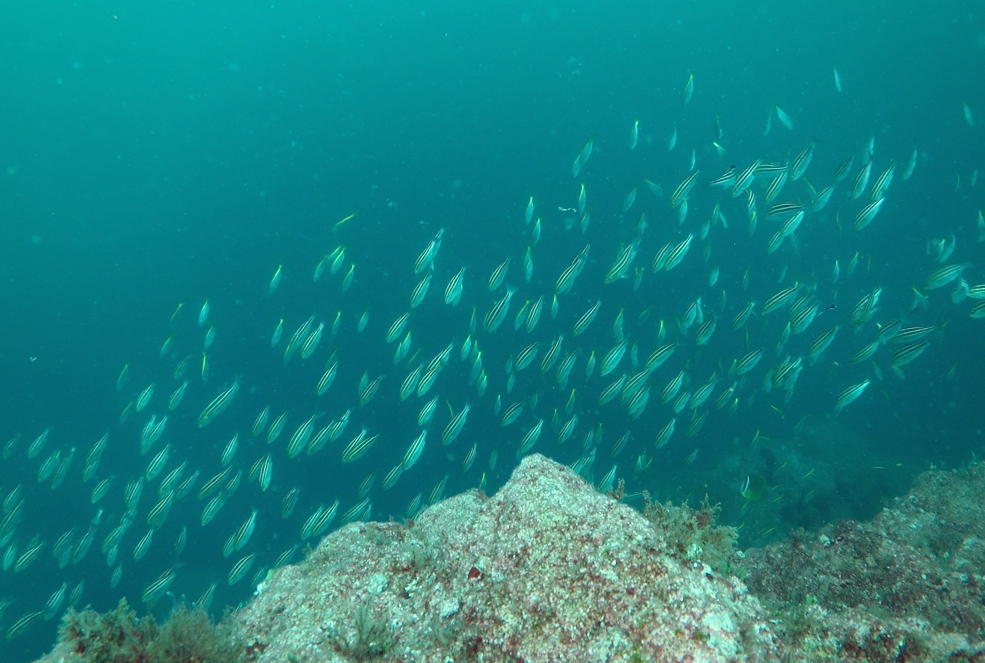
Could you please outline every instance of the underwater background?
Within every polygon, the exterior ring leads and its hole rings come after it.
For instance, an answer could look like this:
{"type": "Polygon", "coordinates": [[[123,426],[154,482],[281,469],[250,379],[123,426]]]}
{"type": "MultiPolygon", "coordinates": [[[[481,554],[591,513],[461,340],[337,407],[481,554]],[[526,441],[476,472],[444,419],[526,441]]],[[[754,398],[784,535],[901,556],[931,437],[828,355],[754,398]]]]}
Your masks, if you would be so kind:
{"type": "Polygon", "coordinates": [[[248,599],[271,565],[303,556],[302,526],[318,508],[338,504],[330,529],[350,518],[404,519],[437,498],[481,486],[490,494],[510,476],[522,438],[543,422],[530,450],[572,465],[604,490],[625,481],[626,500],[720,501],[723,523],[740,527],[740,547],[755,546],[840,518],[869,518],[927,467],[965,464],[981,451],[985,313],[981,310],[985,192],[978,182],[985,117],[985,28],[981,2],[838,2],[821,5],[787,2],[210,3],[10,2],[0,8],[0,277],[2,281],[0,364],[4,571],[0,571],[0,657],[27,661],[50,647],[59,615],[72,603],[107,610],[121,598],[164,615],[177,601],[206,599],[215,615],[248,599]],[[314,414],[312,436],[350,411],[347,427],[318,451],[289,458],[284,446],[314,414]],[[814,145],[806,170],[765,202],[777,172],[756,173],[746,193],[733,182],[755,163],[789,166],[814,145]],[[431,389],[399,398],[407,374],[428,368],[450,346],[431,389]],[[779,202],[805,214],[773,252],[767,246],[786,220],[767,214],[779,202]],[[678,267],[653,271],[655,255],[693,237],[678,267]],[[359,457],[343,464],[344,448],[363,429],[379,438],[359,457]],[[309,357],[285,352],[291,338],[314,315],[295,347],[325,325],[309,357]],[[282,434],[252,431],[267,406],[270,420],[287,413],[282,434]],[[600,404],[600,394],[623,375],[639,387],[600,404]],[[168,416],[159,440],[141,455],[142,430],[168,416]],[[206,406],[235,384],[228,403],[201,426],[206,406]],[[835,327],[832,345],[809,361],[810,343],[835,327]],[[559,292],[558,277],[583,254],[572,288],[559,292]],[[201,513],[215,493],[225,496],[217,515],[203,527],[201,513]],[[647,356],[676,342],[664,364],[647,373],[647,356]],[[442,445],[450,421],[468,405],[461,433],[442,445]],[[835,416],[839,394],[868,380],[866,387],[835,416]],[[446,285],[462,273],[460,302],[445,303],[446,285]],[[222,550],[256,512],[254,524],[229,556],[222,550]],[[604,357],[623,342],[625,355],[602,377],[604,357]],[[743,376],[734,363],[759,349],[763,357],[743,376]],[[576,337],[572,326],[598,302],[597,317],[576,337]],[[800,334],[786,326],[811,306],[816,311],[800,334]],[[770,296],[794,288],[778,311],[762,312],[770,296]],[[490,331],[489,312],[506,297],[503,323],[490,331]],[[871,221],[855,222],[866,203],[885,200],[871,221]],[[420,408],[438,396],[430,425],[418,426],[420,408]],[[893,339],[896,328],[925,330],[910,344],[893,339]],[[335,380],[320,397],[315,384],[337,362],[335,380]],[[269,455],[269,485],[260,489],[256,464],[269,455]],[[505,279],[490,292],[490,273],[509,258],[505,279]],[[429,430],[418,460],[406,461],[422,429],[429,430]],[[413,309],[410,293],[430,275],[428,291],[413,309]],[[697,171],[693,187],[672,205],[674,190],[697,171]],[[697,301],[698,315],[718,322],[700,344],[697,301]],[[850,190],[871,162],[871,177],[854,198],[850,190]],[[388,343],[390,326],[408,311],[406,326],[388,343]],[[891,182],[871,194],[875,181],[894,164],[891,182]],[[213,492],[198,497],[209,479],[228,469],[213,492]],[[123,492],[139,481],[143,492],[128,506],[123,492]],[[296,487],[297,505],[285,519],[284,498],[296,487]],[[242,578],[230,584],[230,570],[249,556],[242,578]],[[535,343],[530,365],[518,369],[516,358],[535,343]],[[672,419],[677,422],[666,444],[653,443],[672,419]],[[237,448],[224,467],[220,456],[237,433],[237,448]],[[162,523],[147,516],[170,496],[162,523]],[[112,476],[104,497],[93,502],[93,488],[112,476]],[[504,411],[520,402],[516,421],[503,425],[504,411]],[[562,381],[557,368],[573,355],[570,377],[562,381]],[[138,396],[153,384],[151,399],[137,412],[138,396]],[[647,388],[640,413],[626,409],[647,388]],[[384,491],[385,476],[407,465],[384,491]],[[732,168],[734,181],[710,184],[732,168]],[[133,550],[154,530],[138,560],[133,550]],[[393,361],[409,331],[405,357],[393,361]],[[857,354],[879,340],[871,358],[857,354]]]}

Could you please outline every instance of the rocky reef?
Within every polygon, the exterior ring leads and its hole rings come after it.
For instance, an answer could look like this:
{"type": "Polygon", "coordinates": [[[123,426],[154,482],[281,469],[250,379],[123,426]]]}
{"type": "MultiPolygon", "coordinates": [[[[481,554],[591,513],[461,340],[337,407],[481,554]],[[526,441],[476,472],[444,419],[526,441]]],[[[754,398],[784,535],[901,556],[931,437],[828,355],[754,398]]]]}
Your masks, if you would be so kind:
{"type": "Polygon", "coordinates": [[[767,660],[779,653],[759,607],[735,578],[720,575],[700,562],[672,558],[663,535],[640,513],[596,491],[572,471],[539,455],[525,458],[508,483],[491,499],[474,491],[438,503],[411,523],[363,523],[351,525],[330,536],[301,564],[281,570],[263,586],[254,602],[236,617],[249,641],[262,649],[257,661],[409,660],[420,661],[596,661],[767,660]]]}
{"type": "Polygon", "coordinates": [[[210,631],[195,614],[178,614],[197,634],[190,640],[166,624],[152,633],[168,634],[169,648],[156,644],[155,655],[107,658],[109,649],[99,647],[101,628],[108,634],[149,632],[125,608],[101,617],[91,611],[66,615],[61,641],[43,661],[69,663],[206,661],[210,659],[264,663],[319,663],[337,661],[532,661],[984,661],[985,595],[982,591],[985,562],[985,469],[979,464],[954,472],[932,471],[921,475],[912,491],[869,523],[841,521],[809,534],[803,531],[769,547],[730,554],[735,531],[714,525],[715,510],[705,503],[699,510],[649,503],[644,514],[594,489],[571,470],[537,455],[525,458],[508,483],[491,498],[474,490],[438,503],[408,523],[352,523],[327,536],[303,562],[271,572],[251,603],[210,631]]]}
{"type": "Polygon", "coordinates": [[[760,549],[749,549],[735,571],[777,619],[776,630],[789,650],[801,652],[804,661],[985,661],[985,505],[985,464],[979,463],[954,471],[933,470],[920,474],[909,493],[866,523],[844,520],[826,526],[815,532],[795,531],[785,540],[760,549]]]}

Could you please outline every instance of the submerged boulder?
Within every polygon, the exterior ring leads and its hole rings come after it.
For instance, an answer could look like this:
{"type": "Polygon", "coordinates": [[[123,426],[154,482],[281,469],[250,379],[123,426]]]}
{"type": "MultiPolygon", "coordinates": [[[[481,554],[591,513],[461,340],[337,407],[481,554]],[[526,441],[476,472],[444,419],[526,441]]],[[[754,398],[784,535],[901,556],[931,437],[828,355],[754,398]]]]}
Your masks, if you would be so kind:
{"type": "Polygon", "coordinates": [[[252,657],[263,663],[369,660],[392,661],[762,661],[779,659],[779,648],[758,605],[738,579],[720,575],[704,564],[675,556],[658,528],[637,511],[599,493],[568,468],[538,455],[526,457],[503,488],[490,499],[475,490],[437,503],[409,523],[352,523],[327,536],[303,563],[278,569],[259,587],[256,598],[235,616],[252,657]]]}

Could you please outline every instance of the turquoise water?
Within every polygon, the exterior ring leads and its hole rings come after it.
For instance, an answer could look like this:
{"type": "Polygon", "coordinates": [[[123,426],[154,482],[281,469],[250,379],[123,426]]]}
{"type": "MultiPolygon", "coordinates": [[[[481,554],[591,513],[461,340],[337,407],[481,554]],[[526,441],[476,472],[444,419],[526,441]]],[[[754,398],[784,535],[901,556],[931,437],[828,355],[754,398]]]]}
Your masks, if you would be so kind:
{"type": "MultiPolygon", "coordinates": [[[[984,282],[977,219],[985,194],[977,180],[985,116],[982,13],[977,4],[851,3],[804,7],[792,3],[566,4],[359,3],[352,5],[167,2],[152,8],[91,2],[22,4],[0,8],[0,197],[4,342],[0,346],[1,442],[20,436],[1,465],[0,486],[11,510],[23,499],[20,521],[6,543],[13,563],[36,541],[46,544],[26,569],[0,572],[1,630],[40,610],[64,582],[67,594],[85,579],[78,604],[108,609],[124,596],[140,607],[145,588],[170,568],[176,576],[153,608],[160,616],[183,597],[194,602],[215,581],[214,613],[249,598],[253,579],[300,540],[301,525],[320,506],[340,501],[334,528],[373,472],[368,518],[402,518],[418,493],[423,504],[446,476],[445,495],[484,485],[491,493],[509,477],[522,436],[543,418],[543,433],[531,450],[573,465],[598,484],[614,466],[632,502],[642,490],[676,501],[710,495],[749,546],[838,517],[867,517],[925,466],[966,462],[980,448],[982,324],[953,282],[933,291],[923,288],[934,269],[964,262],[968,288],[984,282]],[[788,165],[815,142],[807,172],[766,204],[767,175],[755,178],[757,226],[751,237],[746,195],[708,184],[734,164],[737,175],[755,162],[788,165]],[[133,560],[162,478],[182,463],[201,474],[190,495],[176,501],[143,559],[133,560]],[[677,342],[673,355],[647,379],[650,401],[635,420],[620,398],[599,406],[599,393],[621,375],[636,376],[657,346],[677,342]],[[930,327],[923,352],[896,377],[890,359],[904,344],[888,342],[866,361],[850,361],[892,319],[907,327],[930,327]],[[236,432],[240,443],[230,466],[243,480],[213,521],[203,527],[198,489],[221,470],[220,453],[236,432]],[[791,306],[763,316],[764,301],[797,283],[801,307],[836,305],[778,349],[791,306]],[[313,456],[286,457],[287,439],[313,414],[316,432],[351,408],[346,432],[313,456]],[[450,359],[426,397],[398,398],[405,375],[452,344],[450,359]],[[418,410],[440,396],[420,460],[384,492],[382,482],[419,433],[418,410]],[[429,293],[409,317],[410,351],[398,365],[386,330],[410,308],[410,291],[431,273],[429,293]],[[170,457],[128,518],[122,492],[167,443],[170,457]],[[312,315],[327,328],[311,357],[284,359],[286,341],[312,315]],[[681,394],[715,383],[705,404],[675,414],[659,393],[682,372],[681,394]],[[770,220],[766,212],[781,201],[805,208],[801,226],[771,254],[766,247],[789,214],[770,220]],[[877,217],[858,231],[852,226],[877,177],[896,165],[877,217]],[[93,531],[89,554],[60,569],[52,546],[73,527],[72,542],[93,531]],[[577,353],[566,389],[540,362],[560,334],[560,358],[577,353]],[[259,412],[288,413],[284,432],[272,444],[250,432],[259,412]],[[613,373],[599,377],[601,359],[617,342],[613,324],[621,310],[627,353],[613,373]],[[551,315],[557,279],[588,244],[583,271],[551,315]],[[693,242],[679,267],[652,272],[654,255],[691,235],[693,242]],[[238,379],[240,387],[229,407],[203,429],[196,422],[209,402],[238,379]],[[682,330],[686,308],[700,297],[704,320],[718,319],[708,343],[697,345],[698,322],[682,330]],[[764,383],[787,357],[804,365],[792,391],[764,383]],[[517,289],[501,328],[488,334],[483,319],[508,286],[517,289]],[[343,448],[364,427],[379,438],[363,457],[343,465],[343,448]],[[256,529],[242,550],[223,558],[223,545],[256,508],[256,529]],[[170,417],[160,441],[141,456],[140,434],[151,414],[170,417]],[[39,467],[57,451],[55,466],[76,449],[61,485],[38,481],[39,467]],[[513,327],[523,303],[543,297],[543,312],[531,334],[513,327]],[[697,175],[683,223],[670,195],[690,175],[692,154],[697,175]],[[478,343],[488,386],[481,398],[470,378],[476,350],[460,351],[467,338],[478,343]],[[603,283],[621,250],[638,239],[638,252],[623,278],[603,283]],[[507,390],[510,359],[534,342],[538,355],[507,390]],[[820,212],[812,204],[848,156],[853,166],[820,212]],[[133,521],[110,565],[101,544],[124,517],[133,521]],[[445,229],[432,268],[414,275],[414,263],[439,229],[445,229]],[[806,350],[818,334],[840,326],[832,345],[809,367],[806,350]],[[441,432],[466,403],[471,409],[460,437],[443,447],[441,432]],[[269,453],[273,470],[267,491],[247,479],[252,465],[269,453]],[[106,433],[108,444],[92,479],[82,482],[87,452],[106,433]],[[872,319],[853,326],[855,303],[882,288],[872,319]],[[763,359],[742,379],[728,374],[734,361],[760,348],[763,359]],[[748,503],[739,491],[748,475],[765,478],[763,499],[748,503]],[[317,264],[344,245],[339,272],[312,280],[317,264]],[[833,416],[838,393],[867,380],[863,395],[833,416]],[[256,554],[245,578],[229,588],[226,578],[237,559],[256,554]],[[444,287],[465,266],[459,305],[444,304],[444,287]],[[599,314],[584,334],[572,336],[574,321],[600,300],[599,314]],[[857,200],[848,191],[865,162],[872,162],[870,181],[857,200]],[[151,403],[121,423],[121,414],[153,382],[151,403]],[[383,375],[376,397],[361,407],[357,385],[383,375]],[[337,359],[338,375],[324,396],[314,394],[320,375],[337,359]],[[214,323],[207,381],[200,377],[204,336],[214,323]],[[509,257],[506,282],[490,294],[488,276],[509,257]],[[301,492],[292,516],[281,518],[282,498],[295,486],[301,492]],[[577,207],[582,184],[591,221],[583,234],[577,207]],[[732,321],[752,300],[757,306],[746,325],[733,332],[732,321]],[[653,438],[674,417],[676,431],[660,450],[653,438]],[[116,476],[104,499],[91,504],[93,486],[116,476]],[[559,445],[557,429],[578,414],[572,437],[559,445]],[[168,412],[169,395],[187,379],[182,404],[168,412]],[[516,423],[501,426],[504,409],[523,402],[516,423]],[[592,153],[574,178],[572,165],[591,139],[592,153]],[[33,459],[26,449],[47,428],[49,439],[33,459]],[[912,309],[915,287],[928,296],[926,308],[912,309]],[[184,526],[188,545],[176,557],[173,544],[184,526]],[[632,436],[615,458],[611,448],[627,430],[632,436]],[[284,336],[272,350],[271,334],[283,318],[284,336]],[[522,267],[528,247],[533,262],[529,283],[522,267]],[[693,71],[693,93],[686,105],[681,97],[693,71]],[[211,310],[203,326],[196,320],[206,299],[211,310]],[[175,368],[188,357],[187,374],[175,381],[175,368]],[[915,149],[913,176],[902,177],[915,149]],[[124,365],[130,380],[116,391],[124,365]]],[[[4,660],[28,660],[49,646],[67,595],[47,622],[40,616],[1,649],[4,660]]]]}

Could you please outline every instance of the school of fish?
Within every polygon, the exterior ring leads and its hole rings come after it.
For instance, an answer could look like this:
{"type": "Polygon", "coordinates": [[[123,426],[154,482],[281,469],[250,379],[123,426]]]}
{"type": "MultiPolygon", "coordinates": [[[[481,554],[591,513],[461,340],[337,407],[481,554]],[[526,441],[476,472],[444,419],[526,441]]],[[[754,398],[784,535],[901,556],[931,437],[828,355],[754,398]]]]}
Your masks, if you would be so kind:
{"type": "MultiPolygon", "coordinates": [[[[709,121],[707,135],[688,136],[666,126],[667,142],[644,148],[645,121],[635,120],[623,135],[592,138],[575,152],[568,200],[543,200],[536,192],[507,211],[508,237],[523,238],[504,253],[476,252],[463,259],[469,229],[436,223],[418,231],[412,254],[391,259],[392,286],[404,303],[383,309],[349,297],[367,247],[338,243],[312,264],[278,264],[262,288],[266,297],[281,297],[291,273],[325,285],[323,301],[269,321],[270,337],[255,352],[275,353],[287,369],[301,363],[311,376],[308,401],[285,403],[243,374],[214,375],[209,358],[223,337],[223,320],[211,300],[175,308],[155,362],[134,361],[123,366],[114,388],[126,402],[106,434],[83,450],[68,444],[56,426],[16,435],[2,448],[3,463],[28,464],[38,485],[4,485],[0,493],[2,574],[36,573],[45,590],[35,595],[0,596],[0,622],[7,641],[85,601],[85,588],[94,584],[116,588],[125,574],[137,574],[144,590],[138,598],[151,608],[165,596],[189,595],[207,609],[220,584],[253,586],[332,528],[373,515],[374,502],[389,491],[403,491],[405,508],[393,516],[411,518],[449,488],[484,488],[500,457],[511,463],[534,451],[563,459],[604,492],[623,482],[640,488],[666,463],[691,463],[742,411],[783,410],[796,398],[802,374],[813,374],[826,385],[825,410],[831,418],[864,406],[877,384],[888,395],[914,362],[928,360],[950,326],[985,317],[985,284],[973,282],[972,249],[985,239],[985,219],[977,213],[977,236],[927,236],[927,256],[908,285],[881,283],[874,264],[894,257],[861,237],[889,233],[903,211],[892,204],[894,192],[919,172],[919,148],[882,154],[873,137],[849,154],[827,154],[822,145],[797,139],[791,115],[774,105],[768,113],[767,134],[776,120],[791,135],[786,151],[732,155],[719,118],[709,121]],[[651,164],[620,200],[592,200],[595,141],[610,155],[649,148],[651,164]],[[36,498],[38,487],[91,504],[91,518],[48,541],[31,529],[52,502],[36,498]],[[192,561],[185,559],[187,544],[221,523],[225,544],[192,561]],[[376,349],[372,360],[356,359],[336,341],[347,324],[376,349]],[[101,470],[105,453],[141,459],[125,477],[101,470]],[[364,477],[355,492],[335,494],[328,478],[345,472],[364,477]],[[208,463],[190,462],[186,456],[208,438],[222,450],[208,463]],[[302,463],[326,478],[324,491],[293,479],[302,463]],[[216,582],[185,570],[191,564],[226,570],[216,582]],[[889,289],[903,290],[910,307],[885,308],[889,289]],[[143,560],[155,548],[173,561],[149,569],[143,560]],[[691,142],[687,167],[665,156],[691,142]],[[452,325],[428,325],[438,309],[452,325]],[[236,511],[232,527],[217,515],[236,511]]],[[[685,111],[697,89],[692,72],[674,105],[685,111]]],[[[352,214],[335,224],[340,237],[357,218],[352,214]]]]}

